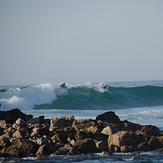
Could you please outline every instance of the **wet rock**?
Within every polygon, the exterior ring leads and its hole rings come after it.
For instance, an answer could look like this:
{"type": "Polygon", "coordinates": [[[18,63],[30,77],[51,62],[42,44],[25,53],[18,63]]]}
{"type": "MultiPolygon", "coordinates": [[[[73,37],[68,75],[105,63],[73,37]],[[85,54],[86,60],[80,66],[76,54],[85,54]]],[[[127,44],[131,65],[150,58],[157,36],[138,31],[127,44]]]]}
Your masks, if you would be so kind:
{"type": "Polygon", "coordinates": [[[139,151],[148,151],[149,149],[148,142],[141,142],[141,143],[137,145],[138,152],[139,151]]]}
{"type": "Polygon", "coordinates": [[[120,119],[119,118],[114,112],[110,111],[108,112],[106,112],[102,114],[97,116],[96,118],[97,122],[98,120],[110,122],[108,123],[115,123],[120,122],[120,119]]]}
{"type": "Polygon", "coordinates": [[[93,139],[89,138],[85,138],[87,139],[77,141],[74,146],[77,150],[78,151],[81,153],[93,153],[97,152],[97,148],[93,139]]]}
{"type": "Polygon", "coordinates": [[[108,148],[107,142],[103,141],[97,141],[96,144],[96,146],[99,152],[105,151],[109,149],[108,148]]]}
{"type": "Polygon", "coordinates": [[[64,147],[59,148],[55,153],[52,154],[54,155],[77,155],[80,153],[73,147],[69,145],[71,144],[65,144],[64,147]]]}
{"type": "Polygon", "coordinates": [[[155,150],[163,148],[163,136],[154,136],[149,140],[148,145],[150,149],[151,150],[155,150]]]}
{"type": "Polygon", "coordinates": [[[53,148],[51,148],[53,147],[48,144],[43,144],[45,145],[41,145],[37,151],[36,154],[37,158],[38,158],[49,155],[53,153],[55,149],[53,148]]]}

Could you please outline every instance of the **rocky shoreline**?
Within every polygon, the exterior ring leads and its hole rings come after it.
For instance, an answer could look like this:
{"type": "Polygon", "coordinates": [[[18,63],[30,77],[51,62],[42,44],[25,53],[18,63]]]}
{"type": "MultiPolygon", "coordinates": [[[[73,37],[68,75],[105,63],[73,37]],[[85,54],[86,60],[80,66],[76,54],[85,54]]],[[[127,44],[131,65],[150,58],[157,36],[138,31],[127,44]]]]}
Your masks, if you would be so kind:
{"type": "Polygon", "coordinates": [[[27,157],[32,156],[38,158],[43,158],[50,155],[52,156],[61,155],[75,155],[86,154],[101,153],[101,155],[109,155],[113,153],[120,152],[132,152],[138,155],[140,151],[151,151],[155,150],[159,151],[163,151],[163,133],[158,127],[150,125],[142,125],[133,123],[126,120],[122,122],[117,115],[113,112],[107,112],[97,116],[96,119],[75,119],[74,116],[69,116],[47,119],[43,116],[38,117],[34,117],[31,115],[27,115],[22,112],[18,109],[13,109],[9,111],[0,111],[0,157],[27,157]]]}

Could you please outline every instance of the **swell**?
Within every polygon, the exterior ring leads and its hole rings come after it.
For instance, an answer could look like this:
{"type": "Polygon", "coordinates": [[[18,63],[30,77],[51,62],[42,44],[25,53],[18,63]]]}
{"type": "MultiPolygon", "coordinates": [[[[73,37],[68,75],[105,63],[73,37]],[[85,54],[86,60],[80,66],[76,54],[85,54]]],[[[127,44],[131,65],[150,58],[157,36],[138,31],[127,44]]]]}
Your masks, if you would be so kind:
{"type": "Polygon", "coordinates": [[[24,109],[72,109],[76,110],[81,109],[91,109],[95,110],[102,109],[120,109],[151,106],[158,106],[163,105],[163,86],[158,86],[146,85],[142,86],[126,87],[109,86],[105,89],[102,88],[101,85],[97,85],[93,84],[89,85],[69,85],[67,89],[60,88],[59,86],[48,84],[42,84],[38,85],[34,85],[25,87],[7,88],[0,89],[0,97],[1,109],[5,109],[3,110],[14,108],[16,107],[24,109]]]}
{"type": "Polygon", "coordinates": [[[68,94],[67,95],[57,96],[57,99],[55,100],[50,104],[44,104],[35,106],[36,109],[49,109],[53,108],[62,109],[120,109],[140,107],[153,106],[158,106],[163,105],[163,87],[151,86],[143,86],[139,87],[132,87],[128,88],[122,87],[108,87],[107,91],[102,92],[94,88],[82,87],[72,88],[68,90],[68,94]]]}

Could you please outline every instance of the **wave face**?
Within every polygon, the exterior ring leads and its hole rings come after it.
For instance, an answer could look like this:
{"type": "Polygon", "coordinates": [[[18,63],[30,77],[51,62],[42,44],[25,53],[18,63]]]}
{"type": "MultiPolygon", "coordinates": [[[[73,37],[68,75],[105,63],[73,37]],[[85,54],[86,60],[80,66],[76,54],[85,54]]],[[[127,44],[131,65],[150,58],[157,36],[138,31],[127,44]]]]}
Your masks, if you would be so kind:
{"type": "Polygon", "coordinates": [[[110,109],[120,109],[141,107],[154,106],[159,106],[163,105],[163,81],[160,85],[154,84],[146,85],[147,83],[140,84],[126,83],[128,84],[107,83],[108,87],[106,89],[102,88],[102,84],[89,84],[71,85],[67,85],[67,89],[59,87],[58,85],[53,85],[48,83],[46,84],[42,84],[23,87],[9,87],[0,89],[0,101],[2,110],[6,110],[14,108],[29,109],[69,109],[80,110],[80,109],[84,110],[90,109],[94,110],[103,109],[101,110],[110,109]]]}

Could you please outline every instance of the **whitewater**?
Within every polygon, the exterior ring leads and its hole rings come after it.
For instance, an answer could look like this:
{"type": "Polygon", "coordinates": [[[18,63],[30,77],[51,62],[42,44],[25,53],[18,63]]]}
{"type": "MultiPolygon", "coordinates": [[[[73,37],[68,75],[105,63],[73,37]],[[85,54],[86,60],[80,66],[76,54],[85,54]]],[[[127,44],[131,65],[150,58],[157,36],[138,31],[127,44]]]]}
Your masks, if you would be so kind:
{"type": "MultiPolygon", "coordinates": [[[[94,118],[98,115],[108,111],[113,111],[119,116],[121,120],[127,120],[135,123],[144,124],[149,124],[154,125],[158,127],[163,131],[163,81],[135,81],[131,82],[113,82],[91,83],[78,83],[76,84],[66,83],[67,88],[60,87],[60,84],[46,83],[33,85],[13,86],[0,86],[0,110],[10,110],[14,108],[19,108],[25,113],[34,115],[35,118],[43,114],[47,118],[62,117],[60,116],[74,115],[76,119],[94,118]],[[107,85],[107,88],[103,88],[104,85],[107,85]]],[[[133,156],[127,155],[124,156],[120,154],[115,157],[111,158],[109,157],[101,158],[97,155],[92,157],[84,156],[75,158],[70,156],[66,156],[55,158],[48,158],[47,163],[50,159],[51,162],[61,162],[69,160],[68,162],[92,162],[119,162],[120,157],[122,162],[135,162],[132,160],[133,156]]],[[[159,155],[151,153],[141,153],[142,157],[138,157],[136,162],[148,161],[148,159],[152,162],[158,161],[163,163],[163,157],[159,155]]],[[[25,159],[24,157],[26,163],[29,158],[25,159]]],[[[38,162],[34,159],[33,161],[38,162]]],[[[31,157],[30,162],[32,161],[31,157]]],[[[43,162],[46,162],[44,159],[43,162]]]]}

